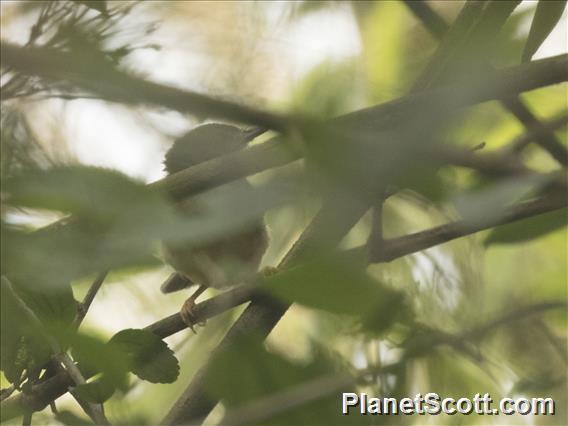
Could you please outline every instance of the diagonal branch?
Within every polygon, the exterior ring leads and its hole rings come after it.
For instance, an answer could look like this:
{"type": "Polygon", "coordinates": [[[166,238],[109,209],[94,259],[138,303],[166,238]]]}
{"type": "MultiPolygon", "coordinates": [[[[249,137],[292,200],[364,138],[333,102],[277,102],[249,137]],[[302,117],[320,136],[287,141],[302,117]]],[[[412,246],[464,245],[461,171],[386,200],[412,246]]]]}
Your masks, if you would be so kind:
{"type": "Polygon", "coordinates": [[[76,330],[78,328],[85,317],[96,295],[100,289],[107,275],[108,271],[105,271],[98,274],[89,289],[83,300],[79,305],[77,309],[77,313],[73,321],[73,325],[76,330]]]}
{"type": "Polygon", "coordinates": [[[220,100],[204,95],[189,91],[151,82],[142,78],[131,75],[119,70],[92,52],[80,52],[66,53],[58,49],[41,47],[22,47],[3,41],[0,46],[2,64],[27,75],[33,75],[57,81],[66,81],[111,101],[132,104],[144,104],[161,106],[182,112],[189,112],[215,118],[227,118],[247,123],[260,125],[275,129],[285,130],[289,120],[284,117],[258,110],[229,101],[220,100]]]}

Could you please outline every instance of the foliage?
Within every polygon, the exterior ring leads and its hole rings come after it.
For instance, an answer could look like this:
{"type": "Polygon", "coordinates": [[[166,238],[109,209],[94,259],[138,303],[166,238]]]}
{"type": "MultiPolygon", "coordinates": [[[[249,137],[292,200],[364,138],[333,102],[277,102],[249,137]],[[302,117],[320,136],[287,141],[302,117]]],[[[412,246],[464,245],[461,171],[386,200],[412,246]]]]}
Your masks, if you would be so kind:
{"type": "MultiPolygon", "coordinates": [[[[2,421],[19,416],[65,424],[105,423],[104,412],[116,424],[181,424],[207,416],[222,424],[263,424],[422,423],[422,418],[341,417],[339,394],[350,391],[397,398],[430,392],[456,397],[488,392],[495,398],[506,396],[555,397],[559,422],[568,420],[568,398],[561,372],[566,371],[566,199],[567,133],[556,122],[566,116],[565,55],[541,61],[532,59],[563,18],[566,1],[541,1],[522,10],[517,2],[312,2],[273,4],[176,2],[47,1],[14,3],[3,18],[20,41],[2,36],[1,190],[1,321],[2,421]],[[136,176],[126,168],[133,154],[121,150],[128,142],[95,112],[104,110],[121,124],[164,142],[204,121],[221,121],[257,130],[258,138],[234,152],[212,158],[168,176],[152,171],[136,176]],[[262,263],[273,268],[214,284],[214,296],[193,310],[199,333],[194,337],[176,313],[180,300],[157,295],[158,284],[173,271],[165,264],[170,246],[183,247],[200,266],[232,272],[243,266],[230,247],[249,253],[250,247],[235,241],[264,219],[271,239],[262,263]],[[347,56],[303,59],[313,65],[292,80],[294,65],[284,41],[266,49],[266,40],[294,33],[302,38],[334,16],[352,26],[358,41],[347,56]],[[94,154],[112,137],[111,155],[124,163],[124,169],[74,157],[89,130],[96,129],[94,154]],[[72,133],[75,108],[86,108],[91,126],[72,133]],[[34,413],[69,391],[79,403],[57,401],[57,413],[34,413]],[[210,266],[216,250],[224,260],[210,266]],[[232,308],[253,300],[244,311],[232,308]],[[225,410],[212,410],[219,400],[225,410]]],[[[154,167],[162,161],[164,149],[149,149],[141,139],[134,152],[154,167]]],[[[484,423],[484,416],[461,416],[458,422],[484,423]]],[[[435,422],[451,424],[457,418],[443,415],[435,422]]],[[[535,424],[546,424],[548,417],[533,418],[535,424]]]]}

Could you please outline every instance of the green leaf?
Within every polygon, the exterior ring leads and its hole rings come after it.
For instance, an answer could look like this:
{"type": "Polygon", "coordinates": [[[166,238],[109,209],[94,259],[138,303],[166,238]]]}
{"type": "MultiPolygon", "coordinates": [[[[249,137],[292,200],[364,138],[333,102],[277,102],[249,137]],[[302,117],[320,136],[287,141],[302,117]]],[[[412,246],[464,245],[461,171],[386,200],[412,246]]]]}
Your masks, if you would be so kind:
{"type": "Polygon", "coordinates": [[[472,192],[459,195],[455,200],[456,207],[463,219],[468,225],[477,226],[493,223],[501,218],[512,205],[528,195],[534,192],[551,179],[551,177],[537,174],[531,174],[525,176],[515,177],[502,180],[495,183],[490,183],[481,189],[472,192]]]}
{"type": "Polygon", "coordinates": [[[182,229],[173,208],[168,201],[155,191],[117,172],[93,167],[71,166],[37,171],[9,179],[6,186],[8,205],[19,208],[23,207],[54,210],[73,214],[72,219],[32,232],[3,224],[2,243],[4,248],[2,255],[2,271],[12,279],[30,285],[60,285],[98,271],[148,263],[159,240],[182,229]]]}
{"type": "Polygon", "coordinates": [[[290,302],[295,302],[307,306],[335,313],[359,316],[363,318],[364,323],[376,330],[385,329],[400,317],[400,313],[404,312],[404,299],[400,293],[374,280],[367,274],[365,262],[361,259],[355,259],[349,256],[336,254],[320,257],[267,278],[267,287],[274,295],[290,302]],[[392,314],[384,316],[385,311],[392,314]]]}
{"type": "Polygon", "coordinates": [[[61,333],[61,337],[72,349],[73,358],[77,361],[82,371],[87,375],[101,373],[105,379],[113,388],[117,388],[126,391],[128,388],[128,381],[129,361],[126,354],[96,337],[84,334],[66,332],[68,333],[61,333]]]}
{"type": "Polygon", "coordinates": [[[77,302],[74,298],[71,286],[69,283],[55,287],[32,286],[22,285],[15,286],[14,289],[19,296],[47,328],[58,327],[65,327],[71,324],[77,312],[77,302]]]}
{"type": "Polygon", "coordinates": [[[154,383],[171,383],[175,381],[179,374],[179,363],[173,352],[164,341],[150,331],[139,329],[127,329],[119,332],[112,337],[109,343],[112,347],[121,352],[126,356],[130,370],[141,379],[154,383]]]}
{"type": "Polygon", "coordinates": [[[103,403],[107,400],[112,397],[116,389],[112,380],[109,380],[107,375],[103,375],[102,377],[87,383],[76,386],[74,390],[80,398],[93,403],[103,403]]]}
{"type": "Polygon", "coordinates": [[[78,416],[74,413],[66,410],[58,411],[55,415],[56,420],[65,425],[70,426],[92,426],[94,423],[84,418],[78,416]]]}
{"type": "Polygon", "coordinates": [[[29,314],[22,306],[15,291],[14,286],[9,286],[4,277],[1,281],[0,306],[0,368],[4,373],[5,377],[12,383],[18,383],[23,371],[37,371],[48,361],[51,354],[51,349],[43,334],[42,330],[38,329],[37,324],[31,319],[29,314]]]}
{"type": "Polygon", "coordinates": [[[108,13],[107,4],[106,0],[72,0],[77,3],[82,4],[89,8],[97,11],[103,14],[107,14],[108,13]]]}
{"type": "Polygon", "coordinates": [[[495,244],[507,244],[523,242],[538,238],[563,227],[568,224],[568,213],[566,209],[559,210],[543,214],[523,220],[500,226],[492,230],[483,243],[487,246],[495,244]]]}
{"type": "Polygon", "coordinates": [[[525,62],[529,61],[541,45],[546,39],[560,20],[566,5],[566,0],[539,0],[536,10],[522,56],[521,62],[525,62]]]}
{"type": "Polygon", "coordinates": [[[118,172],[108,169],[78,165],[74,166],[56,167],[46,170],[36,170],[8,179],[6,183],[6,189],[9,195],[8,199],[10,204],[22,207],[56,210],[86,217],[97,217],[102,220],[107,216],[113,216],[116,212],[116,206],[126,204],[125,202],[137,202],[144,197],[147,190],[143,184],[135,181],[118,172]]]}
{"type": "MultiPolygon", "coordinates": [[[[271,353],[265,350],[260,339],[249,337],[242,339],[213,359],[206,378],[207,391],[223,400],[229,410],[266,397],[270,397],[282,392],[292,392],[303,384],[326,377],[337,377],[338,373],[330,360],[318,354],[311,362],[296,364],[275,353],[271,353]]],[[[347,392],[351,389],[341,389],[326,396],[280,413],[275,413],[270,417],[254,424],[313,424],[316,418],[318,424],[342,424],[346,422],[337,408],[337,394],[342,391],[347,392]]]]}

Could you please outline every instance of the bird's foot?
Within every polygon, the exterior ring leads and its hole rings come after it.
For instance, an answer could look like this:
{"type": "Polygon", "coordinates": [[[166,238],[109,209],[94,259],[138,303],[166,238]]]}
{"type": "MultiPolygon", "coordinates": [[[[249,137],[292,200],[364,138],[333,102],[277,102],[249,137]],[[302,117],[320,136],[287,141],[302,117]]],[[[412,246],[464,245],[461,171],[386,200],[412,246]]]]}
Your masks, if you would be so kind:
{"type": "Polygon", "coordinates": [[[195,298],[191,297],[184,302],[180,311],[180,315],[184,323],[196,334],[195,327],[196,325],[203,326],[206,324],[206,321],[197,321],[195,314],[195,306],[196,308],[195,298]]]}
{"type": "Polygon", "coordinates": [[[267,266],[261,269],[263,270],[261,271],[264,276],[265,277],[269,277],[275,275],[279,271],[277,267],[271,266],[267,266]]]}

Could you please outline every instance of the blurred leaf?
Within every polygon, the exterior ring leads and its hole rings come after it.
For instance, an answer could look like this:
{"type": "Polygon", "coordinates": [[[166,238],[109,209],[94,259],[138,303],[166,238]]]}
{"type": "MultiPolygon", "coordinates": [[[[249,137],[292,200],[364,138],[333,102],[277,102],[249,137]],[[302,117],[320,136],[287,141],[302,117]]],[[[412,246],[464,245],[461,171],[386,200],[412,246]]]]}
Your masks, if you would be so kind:
{"type": "Polygon", "coordinates": [[[84,5],[90,9],[92,9],[102,13],[105,14],[107,13],[107,2],[104,0],[72,0],[75,2],[84,5]]]}
{"type": "Polygon", "coordinates": [[[340,63],[323,62],[312,69],[295,89],[293,96],[293,102],[296,109],[301,113],[323,119],[331,118],[361,107],[363,90],[358,91],[357,82],[363,79],[359,71],[350,60],[340,63]]]}
{"type": "Polygon", "coordinates": [[[28,312],[24,309],[13,290],[13,286],[9,286],[6,280],[2,277],[0,300],[1,305],[0,314],[0,368],[4,373],[5,377],[12,383],[17,383],[25,370],[32,371],[40,369],[49,359],[52,350],[41,331],[31,319],[28,312]]]}
{"type": "MultiPolygon", "coordinates": [[[[293,392],[296,386],[300,386],[312,380],[316,380],[322,377],[336,375],[332,364],[325,358],[317,358],[307,364],[299,365],[293,363],[276,354],[267,352],[257,340],[246,337],[214,359],[210,369],[208,369],[207,390],[217,397],[222,398],[228,407],[235,408],[258,399],[275,395],[282,391],[293,392]]],[[[335,392],[329,396],[306,404],[300,407],[287,410],[261,422],[261,424],[312,424],[316,418],[318,424],[336,424],[345,423],[337,407],[337,393],[335,392]]],[[[366,422],[364,415],[355,422],[366,422]]],[[[348,392],[349,388],[342,391],[348,392]]]]}
{"type": "Polygon", "coordinates": [[[402,178],[398,183],[401,187],[413,190],[425,197],[429,200],[435,202],[443,201],[448,194],[448,185],[440,175],[437,170],[422,168],[418,168],[412,171],[402,178]]]}
{"type": "Polygon", "coordinates": [[[36,170],[12,178],[7,180],[3,189],[8,195],[8,203],[14,206],[53,210],[70,213],[76,216],[88,219],[97,225],[107,225],[127,215],[132,221],[143,218],[140,213],[136,214],[138,209],[147,214],[158,214],[164,207],[164,202],[158,194],[148,189],[144,184],[137,182],[118,172],[107,169],[85,166],[67,166],[65,167],[54,167],[48,170],[36,170]]]}
{"type": "Polygon", "coordinates": [[[82,371],[92,374],[101,373],[106,382],[104,386],[111,386],[126,391],[128,387],[128,379],[127,374],[129,370],[129,363],[128,356],[117,348],[104,342],[100,339],[96,337],[84,334],[66,332],[68,333],[61,333],[61,336],[72,349],[73,358],[77,361],[82,371]]]}
{"type": "Polygon", "coordinates": [[[100,378],[92,381],[88,383],[82,384],[75,387],[75,391],[79,397],[89,402],[96,403],[103,403],[107,400],[112,397],[116,389],[112,381],[108,379],[108,376],[104,375],[100,378]]]}
{"type": "Polygon", "coordinates": [[[563,227],[568,224],[568,212],[565,208],[559,210],[543,214],[523,220],[500,226],[492,230],[484,241],[485,245],[518,243],[538,238],[563,227]]]}
{"type": "Polygon", "coordinates": [[[336,6],[338,4],[335,2],[330,0],[326,0],[312,1],[307,0],[301,1],[294,4],[295,8],[295,12],[299,15],[303,15],[316,12],[315,13],[319,12],[323,9],[330,7],[336,6]]]}
{"type": "Polygon", "coordinates": [[[69,284],[51,288],[47,288],[39,286],[15,286],[14,290],[17,292],[20,297],[46,327],[65,327],[70,325],[74,318],[77,312],[77,302],[74,298],[71,286],[69,284]]]}
{"type": "Polygon", "coordinates": [[[431,353],[425,357],[423,366],[424,372],[428,377],[428,390],[425,392],[435,392],[441,395],[450,397],[459,398],[465,395],[473,395],[483,388],[483,393],[488,392],[494,398],[498,398],[501,392],[490,372],[486,371],[487,367],[484,363],[473,360],[449,350],[441,348],[436,351],[431,353]]]}
{"type": "Polygon", "coordinates": [[[353,2],[358,20],[364,46],[364,64],[368,81],[365,93],[375,102],[383,102],[391,99],[402,93],[403,89],[407,86],[408,78],[411,72],[407,66],[408,57],[402,53],[407,49],[409,36],[408,25],[409,15],[404,5],[400,2],[390,2],[353,2]]]}
{"type": "Polygon", "coordinates": [[[364,319],[364,323],[376,331],[384,330],[400,318],[404,300],[400,293],[377,282],[368,275],[365,269],[365,263],[348,258],[344,255],[329,255],[283,271],[267,278],[268,289],[275,295],[285,300],[336,313],[359,316],[364,319]]]}
{"type": "Polygon", "coordinates": [[[66,410],[58,410],[55,414],[56,420],[63,424],[67,426],[91,426],[95,424],[86,419],[78,416],[74,413],[70,411],[66,410]]]}
{"type": "Polygon", "coordinates": [[[141,379],[154,383],[172,383],[177,379],[179,372],[179,364],[173,352],[164,341],[150,331],[139,329],[127,329],[119,332],[110,339],[109,345],[121,352],[127,357],[130,370],[141,379]]]}
{"type": "Polygon", "coordinates": [[[489,183],[482,189],[473,192],[461,194],[455,199],[455,204],[457,209],[464,221],[470,225],[474,226],[493,223],[504,215],[507,209],[512,205],[528,195],[534,192],[553,177],[536,174],[521,176],[504,179],[493,184],[489,183]]]}
{"type": "Polygon", "coordinates": [[[551,389],[565,384],[564,378],[545,373],[543,375],[532,378],[522,378],[515,383],[510,393],[537,394],[550,393],[551,389]]]}
{"type": "Polygon", "coordinates": [[[522,56],[521,62],[528,62],[555,27],[562,15],[566,5],[566,0],[539,0],[536,10],[522,56]]]}
{"type": "Polygon", "coordinates": [[[161,195],[117,172],[91,167],[73,166],[52,168],[44,171],[34,171],[8,180],[6,186],[8,203],[13,206],[56,210],[73,214],[72,219],[58,223],[35,232],[29,232],[14,227],[4,226],[2,264],[3,273],[26,285],[59,285],[101,270],[147,263],[151,258],[156,243],[163,237],[175,234],[179,221],[175,215],[173,209],[161,195]]]}

